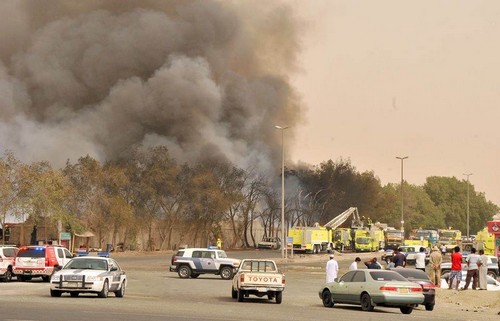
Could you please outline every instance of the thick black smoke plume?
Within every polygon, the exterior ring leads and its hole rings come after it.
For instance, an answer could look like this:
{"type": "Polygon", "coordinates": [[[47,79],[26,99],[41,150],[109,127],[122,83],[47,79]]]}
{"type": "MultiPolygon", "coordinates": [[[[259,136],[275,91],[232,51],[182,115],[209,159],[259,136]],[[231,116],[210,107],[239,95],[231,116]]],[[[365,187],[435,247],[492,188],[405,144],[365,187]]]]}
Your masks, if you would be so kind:
{"type": "Polygon", "coordinates": [[[102,161],[118,157],[134,145],[166,145],[173,156],[181,162],[199,161],[208,156],[224,158],[240,166],[276,167],[280,158],[281,135],[273,125],[291,125],[286,139],[291,140],[300,114],[300,102],[288,79],[297,70],[296,59],[300,48],[299,37],[300,24],[291,7],[281,2],[257,1],[77,1],[0,1],[0,151],[10,150],[23,161],[48,160],[61,167],[67,159],[73,160],[88,154],[102,161]]]}

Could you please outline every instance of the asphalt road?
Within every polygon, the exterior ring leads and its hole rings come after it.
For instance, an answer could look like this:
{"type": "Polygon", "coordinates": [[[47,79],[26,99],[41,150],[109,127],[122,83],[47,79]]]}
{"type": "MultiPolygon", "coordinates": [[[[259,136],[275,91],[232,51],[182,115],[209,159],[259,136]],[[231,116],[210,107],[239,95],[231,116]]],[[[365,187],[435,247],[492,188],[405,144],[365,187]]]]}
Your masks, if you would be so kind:
{"type": "MultiPolygon", "coordinates": [[[[129,284],[124,298],[116,298],[112,293],[108,299],[101,299],[93,295],[84,295],[74,298],[66,294],[59,298],[49,297],[49,284],[40,281],[0,283],[0,320],[72,320],[76,321],[101,320],[251,320],[326,320],[330,319],[359,320],[387,320],[393,318],[400,320],[473,320],[469,314],[465,316],[449,306],[440,306],[438,298],[435,310],[430,312],[419,306],[411,315],[402,315],[398,309],[376,307],[374,312],[364,312],[357,306],[337,305],[333,308],[324,308],[317,293],[325,278],[324,267],[327,257],[323,255],[310,258],[297,257],[286,264],[279,259],[279,265],[286,275],[286,288],[283,298],[283,303],[279,305],[262,298],[251,298],[240,303],[230,297],[231,282],[212,275],[202,275],[197,279],[180,279],[176,273],[168,272],[171,254],[156,253],[136,255],[127,254],[114,256],[127,273],[129,284]]],[[[280,251],[240,251],[227,253],[232,257],[241,258],[259,257],[280,258],[280,251]]],[[[359,255],[365,260],[375,254],[346,254],[337,257],[341,270],[345,271],[354,258],[359,255]]],[[[478,315],[477,320],[484,320],[485,315],[478,315]]]]}

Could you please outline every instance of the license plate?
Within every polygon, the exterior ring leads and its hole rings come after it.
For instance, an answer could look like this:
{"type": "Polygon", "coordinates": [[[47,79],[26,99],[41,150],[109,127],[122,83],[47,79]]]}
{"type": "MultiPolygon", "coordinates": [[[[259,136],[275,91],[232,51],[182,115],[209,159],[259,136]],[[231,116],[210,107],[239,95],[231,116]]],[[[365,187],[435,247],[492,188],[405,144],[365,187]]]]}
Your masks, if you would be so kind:
{"type": "Polygon", "coordinates": [[[25,270],[24,269],[23,274],[32,274],[32,271],[30,270],[25,270]]]}
{"type": "Polygon", "coordinates": [[[409,293],[409,290],[406,288],[400,288],[399,291],[399,293],[409,293]]]}
{"type": "Polygon", "coordinates": [[[76,288],[78,287],[78,283],[76,282],[63,282],[63,287],[72,288],[76,288]]]}
{"type": "Polygon", "coordinates": [[[268,292],[268,288],[258,288],[258,291],[261,292],[268,292]]]}

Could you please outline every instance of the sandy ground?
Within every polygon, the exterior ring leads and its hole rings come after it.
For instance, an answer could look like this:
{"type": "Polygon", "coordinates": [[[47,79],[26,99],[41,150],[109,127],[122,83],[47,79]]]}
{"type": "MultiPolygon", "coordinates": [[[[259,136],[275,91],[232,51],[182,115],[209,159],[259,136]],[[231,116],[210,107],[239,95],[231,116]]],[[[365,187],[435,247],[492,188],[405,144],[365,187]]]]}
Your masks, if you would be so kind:
{"type": "MultiPolygon", "coordinates": [[[[463,311],[465,313],[480,313],[476,316],[494,315],[498,315],[500,321],[500,291],[481,291],[475,290],[459,291],[437,288],[436,302],[437,306],[457,312],[463,311]]],[[[317,272],[324,270],[324,265],[329,258],[329,254],[311,255],[300,255],[295,254],[293,258],[282,259],[279,252],[273,251],[259,251],[247,250],[245,251],[227,251],[228,255],[239,254],[233,257],[258,257],[262,258],[268,256],[268,258],[275,260],[277,264],[286,270],[290,268],[296,269],[302,266],[306,266],[317,272]]],[[[363,268],[363,262],[373,257],[380,259],[381,253],[335,253],[335,258],[339,263],[340,268],[339,275],[341,275],[347,271],[350,264],[357,255],[363,260],[358,267],[363,268]]],[[[155,252],[121,252],[113,253],[112,257],[129,256],[154,256],[161,255],[170,258],[173,252],[171,251],[155,252]]]]}

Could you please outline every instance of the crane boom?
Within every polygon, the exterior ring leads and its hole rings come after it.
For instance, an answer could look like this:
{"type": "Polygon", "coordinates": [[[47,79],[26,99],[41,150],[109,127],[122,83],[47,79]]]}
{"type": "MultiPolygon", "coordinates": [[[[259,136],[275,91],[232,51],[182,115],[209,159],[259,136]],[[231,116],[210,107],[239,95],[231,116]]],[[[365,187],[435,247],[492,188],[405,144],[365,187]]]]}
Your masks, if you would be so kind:
{"type": "Polygon", "coordinates": [[[341,225],[352,215],[354,216],[353,223],[353,227],[362,227],[362,224],[359,215],[357,207],[351,207],[345,211],[337,216],[327,223],[324,226],[328,228],[334,229],[340,226],[341,225]]]}

